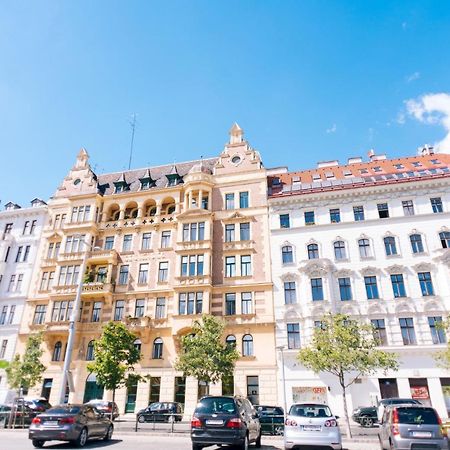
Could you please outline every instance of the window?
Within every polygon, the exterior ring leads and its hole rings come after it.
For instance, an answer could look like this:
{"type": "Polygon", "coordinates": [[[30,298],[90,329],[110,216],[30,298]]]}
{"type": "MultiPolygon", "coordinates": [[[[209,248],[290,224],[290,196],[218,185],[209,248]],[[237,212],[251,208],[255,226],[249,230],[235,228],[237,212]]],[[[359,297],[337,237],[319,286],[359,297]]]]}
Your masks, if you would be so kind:
{"type": "Polygon", "coordinates": [[[406,216],[410,216],[414,215],[414,207],[413,202],[412,200],[408,200],[406,201],[402,201],[402,205],[404,214],[406,216]]]}
{"type": "Polygon", "coordinates": [[[166,261],[164,261],[159,263],[158,278],[158,282],[166,282],[168,279],[168,266],[170,264],[166,261]]]}
{"type": "Polygon", "coordinates": [[[157,319],[161,319],[165,318],[165,307],[166,299],[163,297],[159,297],[156,299],[156,303],[155,318],[157,319]]]}
{"type": "Polygon", "coordinates": [[[305,211],[304,214],[305,225],[314,225],[315,223],[315,215],[314,211],[305,211]]]}
{"type": "Polygon", "coordinates": [[[450,248],[450,232],[445,231],[445,232],[438,233],[441,241],[442,248],[450,248]]]}
{"type": "Polygon", "coordinates": [[[90,205],[74,207],[72,207],[71,221],[72,223],[77,222],[84,222],[89,220],[90,210],[90,205]]]}
{"type": "Polygon", "coordinates": [[[236,313],[236,294],[234,293],[226,293],[225,296],[225,315],[235,315],[236,313]]]}
{"type": "Polygon", "coordinates": [[[338,209],[330,209],[329,211],[330,215],[330,219],[331,223],[338,223],[341,221],[340,214],[340,210],[338,209]]]}
{"type": "Polygon", "coordinates": [[[61,341],[57,341],[54,346],[53,352],[52,355],[52,361],[60,361],[61,357],[62,348],[62,344],[61,341]]]}
{"type": "Polygon", "coordinates": [[[241,276],[251,276],[252,272],[251,267],[251,255],[241,255],[240,259],[241,263],[241,276]]]}
{"type": "Polygon", "coordinates": [[[28,244],[25,248],[25,251],[23,257],[22,262],[27,262],[28,260],[29,255],[30,251],[30,247],[28,244]]]}
{"type": "Polygon", "coordinates": [[[248,208],[249,206],[249,194],[246,190],[245,192],[240,192],[239,195],[239,200],[240,208],[248,208]]]}
{"type": "Polygon", "coordinates": [[[181,273],[180,271],[182,277],[189,276],[199,276],[203,275],[204,261],[204,255],[190,255],[188,256],[182,256],[181,259],[181,273]]]}
{"type": "Polygon", "coordinates": [[[372,256],[370,247],[370,243],[369,239],[359,239],[358,241],[359,253],[361,258],[367,258],[372,256]]]}
{"type": "Polygon", "coordinates": [[[24,235],[27,234],[28,229],[30,225],[30,221],[25,221],[22,234],[24,235]]]}
{"type": "Polygon", "coordinates": [[[253,337],[249,334],[247,334],[243,336],[242,341],[242,352],[243,356],[253,356],[253,337]]]}
{"type": "Polygon", "coordinates": [[[8,342],[8,340],[4,339],[2,342],[2,344],[0,350],[0,359],[4,359],[5,358],[6,350],[8,342]]]}
{"type": "Polygon", "coordinates": [[[317,301],[324,300],[323,285],[322,278],[312,278],[310,282],[311,282],[311,287],[312,299],[313,301],[317,301]]]}
{"type": "Polygon", "coordinates": [[[2,311],[0,315],[0,325],[4,325],[6,322],[6,321],[8,306],[6,305],[2,307],[2,311]]]}
{"type": "Polygon", "coordinates": [[[105,238],[105,247],[104,245],[105,250],[112,250],[114,247],[114,236],[109,236],[105,238]]]}
{"type": "Polygon", "coordinates": [[[8,262],[8,258],[10,253],[11,248],[9,245],[6,250],[5,255],[4,261],[7,262],[8,262]]]}
{"type": "Polygon", "coordinates": [[[226,224],[225,227],[225,242],[231,242],[235,240],[235,225],[233,224],[226,224]]]}
{"type": "Polygon", "coordinates": [[[145,312],[145,299],[136,299],[135,308],[134,317],[143,317],[145,312]]]}
{"type": "Polygon", "coordinates": [[[236,276],[236,257],[234,256],[227,256],[225,259],[225,277],[232,277],[236,276]]]}
{"type": "Polygon", "coordinates": [[[364,279],[366,291],[367,299],[369,300],[373,299],[377,299],[379,298],[379,294],[377,284],[377,280],[376,276],[365,276],[364,279]]]}
{"type": "Polygon", "coordinates": [[[147,263],[141,263],[139,267],[138,280],[138,284],[146,284],[148,280],[148,272],[149,264],[147,263]]]}
{"type": "Polygon", "coordinates": [[[356,221],[361,221],[365,220],[364,207],[362,206],[355,206],[353,207],[354,219],[356,221]]]}
{"type": "Polygon", "coordinates": [[[390,275],[393,291],[394,297],[397,298],[406,297],[406,293],[404,281],[403,276],[402,274],[391,274],[391,277],[390,275]]]}
{"type": "Polygon", "coordinates": [[[171,231],[163,231],[161,234],[161,248],[168,248],[170,247],[171,231]]]}
{"type": "Polygon", "coordinates": [[[205,224],[204,222],[201,222],[197,223],[183,224],[183,241],[198,241],[204,240],[204,236],[205,224]]]}
{"type": "Polygon", "coordinates": [[[153,343],[152,358],[155,359],[162,359],[163,355],[163,340],[160,338],[156,338],[153,343]]]}
{"type": "Polygon", "coordinates": [[[386,203],[380,203],[382,204],[377,204],[378,214],[379,214],[379,218],[388,218],[389,216],[389,211],[388,204],[386,203]]]}
{"type": "Polygon", "coordinates": [[[85,235],[76,235],[72,236],[67,236],[64,251],[66,253],[73,253],[80,252],[83,250],[85,235]]]}
{"type": "Polygon", "coordinates": [[[240,223],[240,240],[242,241],[246,241],[250,240],[250,223],[246,222],[244,223],[240,223]]]}
{"type": "Polygon", "coordinates": [[[33,324],[43,324],[45,320],[46,310],[46,305],[36,305],[33,320],[33,324]]]}
{"type": "Polygon", "coordinates": [[[100,322],[101,312],[102,306],[102,302],[98,301],[94,302],[93,305],[91,318],[91,322],[100,322]]]}
{"type": "Polygon", "coordinates": [[[410,235],[410,239],[412,251],[415,254],[424,252],[424,249],[421,235],[419,234],[412,234],[414,235],[410,235]]]}
{"type": "Polygon", "coordinates": [[[235,349],[236,345],[236,337],[233,335],[228,335],[225,341],[227,346],[234,347],[235,349]]]}
{"type": "Polygon", "coordinates": [[[292,246],[287,245],[282,247],[282,263],[285,264],[293,263],[293,250],[292,246]]]}
{"type": "Polygon", "coordinates": [[[73,301],[55,301],[53,304],[52,315],[52,319],[51,317],[52,322],[67,321],[69,320],[72,312],[73,306],[73,301]]]}
{"type": "Polygon", "coordinates": [[[400,318],[399,321],[404,346],[405,345],[414,345],[418,342],[416,342],[416,337],[414,327],[413,318],[400,318]]]}
{"type": "Polygon", "coordinates": [[[24,275],[22,274],[18,274],[17,281],[15,289],[15,292],[20,292],[21,290],[23,279],[24,275]]]}
{"type": "Polygon", "coordinates": [[[202,312],[203,296],[203,292],[189,292],[185,293],[179,293],[179,315],[186,315],[201,314],[202,312]]]}
{"type": "Polygon", "coordinates": [[[151,249],[151,232],[147,232],[142,234],[142,242],[141,249],[143,250],[147,250],[151,249]]]}
{"type": "Polygon", "coordinates": [[[87,344],[86,359],[88,361],[93,361],[95,357],[94,350],[94,341],[92,340],[87,344]]]}
{"type": "Polygon", "coordinates": [[[444,329],[442,325],[442,317],[438,316],[433,316],[435,317],[428,317],[428,322],[432,339],[433,344],[443,344],[447,342],[447,341],[444,329]]]}
{"type": "Polygon", "coordinates": [[[8,223],[5,225],[4,234],[10,234],[13,226],[13,223],[8,223]]]}
{"type": "Polygon", "coordinates": [[[12,324],[14,320],[14,317],[16,305],[11,305],[7,324],[12,324]]]}
{"type": "Polygon", "coordinates": [[[371,322],[373,329],[373,336],[375,340],[377,343],[377,345],[384,346],[388,345],[385,323],[384,319],[372,319],[371,322]]]}
{"type": "Polygon", "coordinates": [[[15,282],[16,276],[14,273],[13,275],[11,275],[8,287],[7,292],[11,292],[13,291],[15,282]]]}
{"type": "Polygon", "coordinates": [[[289,214],[280,214],[279,216],[280,224],[280,228],[290,228],[290,218],[289,214]]]}
{"type": "Polygon", "coordinates": [[[340,297],[341,301],[342,301],[352,300],[352,295],[350,278],[346,277],[347,278],[338,278],[340,297]]]}
{"type": "Polygon", "coordinates": [[[35,228],[37,224],[37,220],[32,220],[31,228],[30,230],[30,234],[33,234],[35,228]]]}
{"type": "Polygon", "coordinates": [[[297,323],[289,323],[288,322],[287,327],[288,349],[299,349],[300,347],[300,333],[299,324],[297,323]]]}
{"type": "Polygon", "coordinates": [[[259,377],[257,376],[247,376],[247,397],[251,402],[254,406],[260,404],[259,397],[259,377]]]}
{"type": "Polygon", "coordinates": [[[397,251],[395,239],[395,238],[390,236],[384,238],[384,243],[386,255],[387,256],[397,255],[397,251]]]}
{"type": "Polygon", "coordinates": [[[234,396],[234,376],[232,375],[224,375],[222,378],[222,392],[221,390],[222,396],[234,396]]]}
{"type": "Polygon", "coordinates": [[[40,283],[40,291],[49,290],[52,286],[54,278],[54,272],[43,272],[42,275],[40,283]]]}
{"type": "Polygon", "coordinates": [[[434,290],[430,272],[420,272],[422,273],[418,273],[418,277],[422,294],[422,296],[429,296],[434,295],[434,290]]]}
{"type": "Polygon", "coordinates": [[[334,242],[334,250],[335,258],[338,260],[342,260],[347,258],[346,252],[345,245],[344,241],[338,241],[334,242]]]}
{"type": "Polygon", "coordinates": [[[252,296],[251,292],[244,292],[242,293],[241,294],[241,313],[244,314],[252,314],[252,296]]]}
{"type": "Polygon", "coordinates": [[[230,210],[230,209],[234,209],[234,193],[227,193],[225,196],[225,209],[230,210]]]}
{"type": "Polygon", "coordinates": [[[123,240],[122,250],[123,252],[127,252],[132,250],[132,235],[130,234],[126,234],[128,235],[124,235],[123,240]]]}
{"type": "Polygon", "coordinates": [[[438,198],[430,198],[430,200],[432,208],[433,213],[442,213],[443,211],[443,206],[442,201],[440,197],[436,197],[438,198]]]}
{"type": "Polygon", "coordinates": [[[19,246],[17,252],[15,262],[20,262],[21,260],[21,258],[23,246],[19,246]]]}
{"type": "Polygon", "coordinates": [[[98,267],[95,280],[99,283],[105,283],[107,280],[107,267],[105,266],[98,266],[98,267]]]}
{"type": "Polygon", "coordinates": [[[118,284],[120,285],[124,285],[128,284],[129,268],[129,266],[127,265],[123,265],[121,267],[120,265],[119,276],[118,284]]]}
{"type": "Polygon", "coordinates": [[[318,244],[310,244],[307,246],[308,258],[309,259],[318,259],[319,257],[319,251],[318,244]]]}
{"type": "Polygon", "coordinates": [[[117,300],[115,303],[114,317],[114,321],[119,321],[123,319],[123,317],[125,306],[125,301],[123,300],[117,300]]]}
{"type": "Polygon", "coordinates": [[[285,304],[293,304],[297,302],[296,293],[296,283],[294,282],[284,282],[284,292],[285,304]]]}

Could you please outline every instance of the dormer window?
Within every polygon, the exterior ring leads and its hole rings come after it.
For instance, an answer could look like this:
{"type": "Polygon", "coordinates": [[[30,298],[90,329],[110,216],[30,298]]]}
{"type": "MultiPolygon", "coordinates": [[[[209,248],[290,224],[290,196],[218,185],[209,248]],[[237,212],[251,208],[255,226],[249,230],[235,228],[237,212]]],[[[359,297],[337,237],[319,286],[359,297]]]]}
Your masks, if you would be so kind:
{"type": "Polygon", "coordinates": [[[149,169],[147,169],[147,170],[142,178],[139,178],[140,184],[141,182],[141,190],[146,190],[151,188],[155,186],[156,184],[155,180],[152,179],[149,169]]]}
{"type": "Polygon", "coordinates": [[[116,181],[113,183],[115,187],[115,193],[119,193],[123,192],[131,190],[130,189],[129,185],[126,181],[125,176],[123,173],[120,178],[116,181]]]}

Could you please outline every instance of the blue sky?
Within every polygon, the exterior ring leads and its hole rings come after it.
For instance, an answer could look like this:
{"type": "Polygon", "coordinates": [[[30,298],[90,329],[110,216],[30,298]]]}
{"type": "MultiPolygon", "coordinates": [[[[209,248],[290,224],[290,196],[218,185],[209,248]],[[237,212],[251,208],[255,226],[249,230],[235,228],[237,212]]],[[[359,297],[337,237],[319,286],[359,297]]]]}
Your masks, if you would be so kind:
{"type": "Polygon", "coordinates": [[[282,1],[278,0],[214,1],[0,1],[0,138],[2,161],[0,172],[2,205],[10,200],[26,205],[33,197],[49,198],[74,162],[79,147],[86,147],[97,173],[119,171],[128,167],[131,113],[138,115],[132,168],[218,155],[222,149],[233,120],[242,125],[251,144],[261,152],[266,167],[288,165],[291,170],[314,167],[317,161],[364,155],[372,148],[391,157],[414,154],[423,143],[438,143],[440,150],[450,152],[450,62],[447,53],[450,43],[450,1],[282,1]]]}

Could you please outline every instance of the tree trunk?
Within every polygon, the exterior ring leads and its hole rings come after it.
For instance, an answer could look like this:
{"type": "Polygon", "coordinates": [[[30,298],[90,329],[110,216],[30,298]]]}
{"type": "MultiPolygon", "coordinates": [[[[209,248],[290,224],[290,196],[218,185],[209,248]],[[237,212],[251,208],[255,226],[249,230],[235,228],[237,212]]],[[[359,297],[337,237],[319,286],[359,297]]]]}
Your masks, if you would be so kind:
{"type": "Polygon", "coordinates": [[[113,421],[114,411],[115,395],[115,388],[113,389],[112,402],[111,411],[110,420],[113,421]]]}
{"type": "Polygon", "coordinates": [[[341,384],[342,390],[344,408],[345,418],[345,426],[347,438],[351,439],[353,437],[352,436],[349,419],[347,405],[346,392],[346,388],[342,380],[341,384]]]}

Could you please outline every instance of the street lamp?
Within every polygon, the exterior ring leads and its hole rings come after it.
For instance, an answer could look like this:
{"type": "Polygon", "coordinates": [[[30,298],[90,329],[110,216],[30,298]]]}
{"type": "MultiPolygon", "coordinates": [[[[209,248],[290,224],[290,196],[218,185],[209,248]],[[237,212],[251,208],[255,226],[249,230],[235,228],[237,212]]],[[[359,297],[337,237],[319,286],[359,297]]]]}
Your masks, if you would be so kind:
{"type": "Polygon", "coordinates": [[[283,399],[284,413],[286,418],[287,412],[287,400],[286,396],[285,379],[285,371],[284,358],[284,354],[283,352],[286,347],[284,346],[286,345],[281,345],[276,347],[276,349],[280,351],[281,356],[282,376],[282,381],[283,399]]]}
{"type": "Polygon", "coordinates": [[[69,327],[68,340],[65,355],[60,389],[59,394],[59,403],[62,404],[65,402],[67,380],[71,362],[75,336],[75,325],[81,302],[81,295],[83,287],[83,278],[86,268],[89,253],[92,248],[92,244],[89,244],[83,240],[79,242],[88,247],[87,248],[84,253],[79,273],[80,275],[80,280],[77,287],[76,295],[72,311],[69,320],[69,327]]]}

